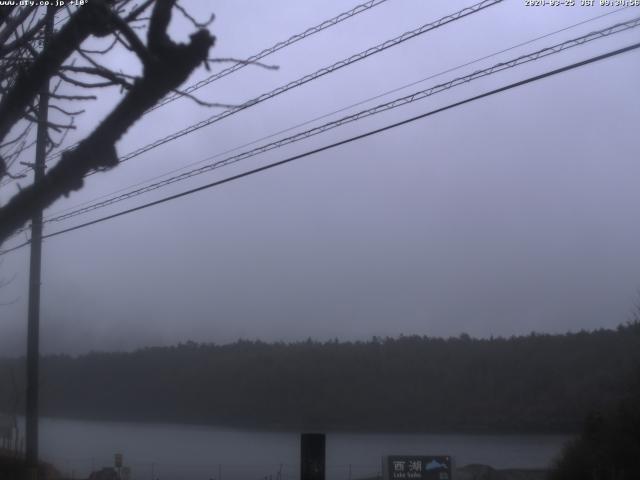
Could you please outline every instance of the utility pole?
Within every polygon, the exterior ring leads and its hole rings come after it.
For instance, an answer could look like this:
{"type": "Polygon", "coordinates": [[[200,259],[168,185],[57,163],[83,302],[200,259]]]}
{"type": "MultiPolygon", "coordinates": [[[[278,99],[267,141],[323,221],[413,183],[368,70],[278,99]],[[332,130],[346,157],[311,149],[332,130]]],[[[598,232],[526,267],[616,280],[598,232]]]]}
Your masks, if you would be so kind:
{"type": "MultiPolygon", "coordinates": [[[[39,393],[39,334],[41,267],[42,225],[43,213],[40,209],[34,213],[32,218],[29,284],[27,357],[26,404],[26,456],[27,476],[28,480],[38,480],[38,437],[39,393]]],[[[37,132],[34,171],[34,184],[40,183],[44,175],[47,140],[47,131],[50,83],[48,78],[40,90],[39,95],[37,132]]],[[[53,29],[53,22],[55,10],[51,7],[47,7],[44,31],[43,50],[47,48],[53,29]]]]}

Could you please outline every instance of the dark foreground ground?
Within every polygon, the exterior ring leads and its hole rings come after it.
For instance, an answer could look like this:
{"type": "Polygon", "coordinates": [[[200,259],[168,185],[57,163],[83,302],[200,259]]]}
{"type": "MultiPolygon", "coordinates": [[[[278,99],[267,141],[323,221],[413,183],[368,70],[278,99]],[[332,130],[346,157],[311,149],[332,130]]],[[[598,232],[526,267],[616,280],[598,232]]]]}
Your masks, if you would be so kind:
{"type": "MultiPolygon", "coordinates": [[[[0,449],[0,480],[21,480],[25,478],[24,467],[24,459],[17,457],[11,452],[6,450],[0,449]]],[[[42,462],[40,466],[41,478],[44,480],[62,480],[55,468],[51,465],[42,462]]]]}

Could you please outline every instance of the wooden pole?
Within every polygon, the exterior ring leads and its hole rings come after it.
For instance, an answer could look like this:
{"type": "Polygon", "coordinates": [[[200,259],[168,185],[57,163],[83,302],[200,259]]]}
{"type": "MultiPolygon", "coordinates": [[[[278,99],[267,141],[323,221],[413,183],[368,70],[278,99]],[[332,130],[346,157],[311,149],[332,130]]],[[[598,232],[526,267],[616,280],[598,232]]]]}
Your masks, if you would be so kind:
{"type": "MultiPolygon", "coordinates": [[[[28,318],[27,359],[26,414],[26,461],[29,480],[36,480],[38,476],[38,426],[39,404],[39,339],[41,264],[42,230],[42,219],[43,213],[40,209],[34,213],[32,218],[30,264],[28,318]]],[[[34,171],[34,184],[40,182],[44,176],[47,139],[49,99],[49,79],[44,82],[39,94],[38,115],[38,122],[34,171]]],[[[53,22],[55,10],[51,7],[47,7],[47,19],[44,31],[43,49],[47,48],[53,29],[53,22]]]]}

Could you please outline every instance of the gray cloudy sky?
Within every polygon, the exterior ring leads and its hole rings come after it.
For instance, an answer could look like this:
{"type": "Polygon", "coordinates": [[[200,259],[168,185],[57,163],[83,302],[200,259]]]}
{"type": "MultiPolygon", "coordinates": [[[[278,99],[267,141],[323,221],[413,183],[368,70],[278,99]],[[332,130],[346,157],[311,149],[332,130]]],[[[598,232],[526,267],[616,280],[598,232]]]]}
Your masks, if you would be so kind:
{"type": "MultiPolygon", "coordinates": [[[[91,350],[122,350],[189,340],[224,343],[240,338],[289,341],[308,338],[368,339],[373,335],[504,335],[613,327],[628,320],[640,286],[640,144],[637,139],[640,114],[640,53],[636,51],[497,95],[276,169],[156,207],[47,240],[44,245],[42,296],[42,350],[75,353],[91,350]]],[[[89,177],[86,188],[49,209],[50,214],[109,193],[456,66],[614,9],[590,7],[526,7],[523,0],[509,0],[402,44],[140,156],[110,172],[89,177]]],[[[201,99],[237,104],[350,55],[471,4],[473,0],[392,0],[264,60],[281,67],[277,72],[250,66],[197,92],[201,99]]],[[[50,232],[193,187],[442,106],[493,88],[640,40],[636,29],[453,89],[404,107],[81,217],[46,228],[50,232]]],[[[345,0],[193,2],[189,9],[203,18],[211,7],[218,17],[211,28],[218,39],[213,56],[244,58],[356,5],[345,0]]],[[[0,302],[17,301],[0,309],[0,352],[11,355],[25,352],[28,248],[6,255],[0,277],[17,276],[12,284],[0,292],[0,302]]],[[[215,113],[184,98],[149,114],[117,145],[121,155],[215,113]]],[[[639,15],[640,8],[630,8],[384,97],[390,99],[639,15]]],[[[117,99],[115,91],[91,105],[72,141],[83,137],[117,99]]],[[[173,36],[184,39],[194,28],[175,18],[173,36]]],[[[110,59],[115,66],[134,69],[132,59],[121,54],[110,59]]],[[[333,119],[383,101],[379,99],[328,118],[333,119]]],[[[200,68],[188,83],[208,75],[200,68]]],[[[5,201],[14,186],[0,194],[5,201]]]]}

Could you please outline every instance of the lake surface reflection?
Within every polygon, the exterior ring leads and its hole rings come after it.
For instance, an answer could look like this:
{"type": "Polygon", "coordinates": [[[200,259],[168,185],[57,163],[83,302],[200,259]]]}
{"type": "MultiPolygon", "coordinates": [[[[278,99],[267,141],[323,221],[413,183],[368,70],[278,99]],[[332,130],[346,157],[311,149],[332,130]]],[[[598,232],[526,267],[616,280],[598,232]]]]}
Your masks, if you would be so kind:
{"type": "MultiPolygon", "coordinates": [[[[113,455],[117,452],[124,454],[124,464],[131,468],[132,480],[146,479],[175,480],[258,480],[266,478],[290,480],[299,478],[299,433],[240,430],[217,427],[168,424],[148,424],[86,421],[46,418],[41,420],[41,457],[55,464],[64,474],[78,478],[86,478],[91,469],[113,465],[113,455]]],[[[487,464],[497,468],[524,467],[538,468],[546,467],[560,451],[568,437],[561,435],[507,435],[332,433],[327,434],[327,480],[355,479],[377,474],[381,467],[381,456],[392,454],[447,454],[453,456],[458,466],[474,463],[487,464]]]]}

